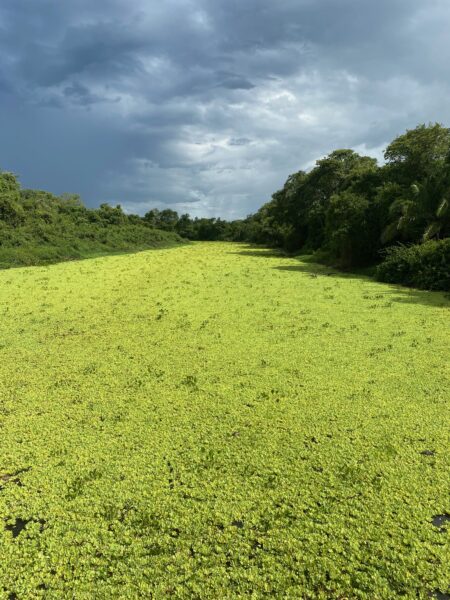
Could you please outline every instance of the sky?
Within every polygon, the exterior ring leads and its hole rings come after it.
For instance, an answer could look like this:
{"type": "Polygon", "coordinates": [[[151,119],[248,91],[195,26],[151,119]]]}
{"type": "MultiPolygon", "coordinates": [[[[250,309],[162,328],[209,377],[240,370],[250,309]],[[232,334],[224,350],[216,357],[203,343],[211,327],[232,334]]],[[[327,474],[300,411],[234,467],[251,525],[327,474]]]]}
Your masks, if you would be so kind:
{"type": "Polygon", "coordinates": [[[240,218],[257,210],[280,187],[291,173],[312,167],[317,159],[338,148],[350,148],[382,159],[384,147],[396,136],[420,123],[437,122],[450,126],[450,0],[94,0],[0,0],[0,169],[17,173],[23,186],[61,192],[79,193],[88,206],[120,203],[126,211],[143,215],[149,208],[170,208],[196,216],[240,218]]]}

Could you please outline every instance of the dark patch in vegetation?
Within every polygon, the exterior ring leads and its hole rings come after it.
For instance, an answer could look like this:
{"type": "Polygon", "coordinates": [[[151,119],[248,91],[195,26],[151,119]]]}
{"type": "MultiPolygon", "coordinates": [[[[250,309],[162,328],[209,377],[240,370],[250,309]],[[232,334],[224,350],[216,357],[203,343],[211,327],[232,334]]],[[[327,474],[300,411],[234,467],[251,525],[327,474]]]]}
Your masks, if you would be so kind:
{"type": "Polygon", "coordinates": [[[0,475],[0,492],[4,488],[7,483],[12,483],[22,488],[23,484],[19,476],[20,475],[27,472],[31,470],[31,467],[27,467],[18,470],[11,474],[7,473],[0,475]]]}
{"type": "Polygon", "coordinates": [[[447,530],[445,526],[449,521],[450,523],[450,514],[446,513],[442,513],[444,514],[435,515],[432,520],[432,524],[436,527],[439,528],[440,532],[446,532],[447,530]]]}
{"type": "Polygon", "coordinates": [[[239,529],[245,528],[244,527],[244,522],[241,520],[235,520],[230,524],[235,527],[239,529]]]}
{"type": "Polygon", "coordinates": [[[12,532],[13,538],[17,538],[26,527],[29,523],[34,522],[39,523],[40,527],[39,528],[39,532],[42,532],[46,523],[46,521],[42,519],[25,519],[17,517],[13,523],[8,523],[4,526],[6,530],[12,532]]]}
{"type": "Polygon", "coordinates": [[[173,490],[174,488],[174,482],[173,475],[174,471],[173,467],[169,461],[167,461],[167,465],[170,476],[168,480],[169,485],[169,489],[173,490]]]}
{"type": "Polygon", "coordinates": [[[184,385],[195,390],[199,389],[197,384],[198,382],[196,375],[186,375],[181,382],[184,385]]]}
{"type": "Polygon", "coordinates": [[[12,532],[13,538],[15,538],[24,530],[26,526],[31,520],[32,519],[24,520],[26,519],[17,518],[13,524],[7,524],[5,527],[6,530],[12,532]]]}
{"type": "Polygon", "coordinates": [[[429,597],[436,600],[450,600],[450,594],[439,591],[440,590],[435,590],[435,591],[429,594],[429,597]]]}

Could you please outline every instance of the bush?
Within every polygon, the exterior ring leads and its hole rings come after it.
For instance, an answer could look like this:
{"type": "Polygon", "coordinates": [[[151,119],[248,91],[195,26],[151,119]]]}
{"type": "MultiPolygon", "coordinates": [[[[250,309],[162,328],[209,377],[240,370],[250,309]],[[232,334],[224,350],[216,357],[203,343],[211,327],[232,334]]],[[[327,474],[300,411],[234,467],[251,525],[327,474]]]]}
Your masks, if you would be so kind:
{"type": "Polygon", "coordinates": [[[429,241],[419,245],[390,247],[386,252],[384,261],[377,267],[377,278],[381,281],[392,283],[397,283],[422,289],[450,291],[450,238],[438,241],[429,241]]]}

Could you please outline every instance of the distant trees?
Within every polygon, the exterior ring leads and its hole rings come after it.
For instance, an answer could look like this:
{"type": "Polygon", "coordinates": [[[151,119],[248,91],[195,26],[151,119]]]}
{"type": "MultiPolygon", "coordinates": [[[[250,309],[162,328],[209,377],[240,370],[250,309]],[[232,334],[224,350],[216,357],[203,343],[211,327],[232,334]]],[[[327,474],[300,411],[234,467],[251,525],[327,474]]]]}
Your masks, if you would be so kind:
{"type": "Polygon", "coordinates": [[[19,203],[20,195],[20,187],[16,177],[11,173],[6,172],[1,174],[0,179],[0,220],[10,225],[18,225],[23,218],[23,212],[19,203]]]}
{"type": "Polygon", "coordinates": [[[179,218],[177,212],[171,209],[157,210],[159,209],[153,209],[146,213],[144,217],[144,221],[149,225],[156,228],[171,231],[175,231],[179,218]]]}
{"type": "Polygon", "coordinates": [[[301,171],[289,176],[283,188],[273,194],[272,199],[246,220],[247,240],[279,246],[289,251],[314,251],[320,249],[339,265],[347,267],[374,263],[380,260],[380,251],[396,243],[419,243],[426,240],[444,238],[450,236],[450,130],[438,124],[418,126],[395,139],[387,148],[385,153],[386,165],[379,166],[374,158],[360,155],[349,149],[337,150],[317,161],[315,167],[307,173],[301,171]]]}
{"type": "Polygon", "coordinates": [[[102,203],[97,211],[95,211],[97,217],[99,222],[102,222],[108,225],[121,225],[125,224],[128,220],[128,218],[123,211],[120,205],[116,205],[116,207],[113,207],[106,203],[102,203]]]}
{"type": "Polygon", "coordinates": [[[234,232],[238,229],[234,223],[215,218],[191,218],[187,213],[179,216],[177,212],[171,209],[157,210],[159,209],[152,209],[145,214],[143,218],[144,222],[151,227],[167,231],[175,232],[187,239],[196,240],[211,241],[235,238],[234,232]]]}
{"type": "Polygon", "coordinates": [[[65,194],[59,197],[48,192],[37,190],[21,189],[17,178],[10,173],[0,172],[0,267],[40,264],[73,258],[78,258],[106,252],[138,250],[178,243],[183,240],[175,233],[157,230],[148,226],[139,215],[126,215],[120,205],[113,207],[104,203],[97,209],[87,209],[77,195],[65,194]]]}
{"type": "MultiPolygon", "coordinates": [[[[337,266],[348,267],[370,265],[379,262],[391,246],[418,244],[431,240],[441,240],[450,237],[450,130],[439,124],[422,125],[400,135],[387,146],[384,156],[386,163],[380,166],[374,158],[361,155],[350,149],[339,149],[318,160],[310,172],[300,171],[289,176],[284,185],[254,214],[244,219],[228,222],[219,218],[192,218],[187,214],[180,215],[171,208],[149,210],[143,217],[125,214],[120,205],[101,204],[98,209],[86,209],[77,195],[64,195],[60,197],[39,190],[21,190],[16,177],[10,173],[0,173],[0,246],[13,237],[11,228],[24,227],[39,239],[51,239],[55,231],[77,231],[78,236],[106,241],[119,231],[160,231],[175,234],[190,240],[217,240],[246,241],[282,248],[289,252],[319,252],[337,266]]],[[[408,256],[408,265],[417,264],[410,258],[419,254],[389,253],[391,264],[408,256]]],[[[425,264],[434,264],[430,254],[439,246],[427,245],[425,264]]],[[[447,245],[444,252],[440,248],[438,261],[447,256],[447,245]]],[[[396,270],[392,266],[389,277],[396,270]]]]}
{"type": "MultiPolygon", "coordinates": [[[[299,172],[289,177],[283,189],[274,194],[271,201],[262,207],[255,217],[255,223],[259,223],[261,232],[268,242],[292,251],[304,248],[312,251],[327,246],[334,249],[339,256],[349,258],[350,247],[356,243],[352,236],[357,236],[356,227],[358,218],[362,229],[369,220],[367,215],[371,186],[376,174],[377,166],[374,158],[360,156],[352,150],[336,150],[326,157],[317,161],[316,165],[309,173],[299,172]],[[334,219],[338,219],[338,231],[334,231],[334,219]]],[[[356,257],[354,250],[351,256],[356,257]]]]}

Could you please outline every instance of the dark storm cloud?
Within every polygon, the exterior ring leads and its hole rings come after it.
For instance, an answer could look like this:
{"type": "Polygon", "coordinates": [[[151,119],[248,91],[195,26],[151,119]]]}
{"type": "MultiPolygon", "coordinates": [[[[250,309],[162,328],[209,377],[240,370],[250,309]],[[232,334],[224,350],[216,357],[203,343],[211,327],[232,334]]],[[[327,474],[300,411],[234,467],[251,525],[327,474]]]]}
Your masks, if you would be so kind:
{"type": "Polygon", "coordinates": [[[103,201],[120,202],[129,210],[144,212],[149,206],[169,204],[195,214],[243,216],[266,201],[291,171],[310,166],[317,157],[336,147],[351,147],[380,156],[382,147],[396,134],[423,121],[450,122],[447,30],[450,23],[450,7],[447,0],[280,0],[172,0],[161,2],[143,0],[3,0],[0,9],[0,123],[2,134],[0,166],[20,173],[24,184],[59,191],[81,191],[89,205],[103,201]]]}

